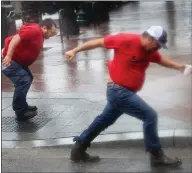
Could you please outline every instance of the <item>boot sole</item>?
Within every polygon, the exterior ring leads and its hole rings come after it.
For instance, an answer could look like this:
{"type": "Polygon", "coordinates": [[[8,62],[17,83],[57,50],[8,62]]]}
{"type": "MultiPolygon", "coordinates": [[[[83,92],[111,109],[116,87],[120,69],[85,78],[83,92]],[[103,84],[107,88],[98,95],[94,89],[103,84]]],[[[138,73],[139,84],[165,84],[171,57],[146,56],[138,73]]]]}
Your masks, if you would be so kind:
{"type": "Polygon", "coordinates": [[[169,168],[174,167],[178,167],[183,164],[181,163],[183,162],[177,162],[179,163],[168,164],[158,163],[154,163],[150,165],[153,167],[171,167],[169,168]]]}

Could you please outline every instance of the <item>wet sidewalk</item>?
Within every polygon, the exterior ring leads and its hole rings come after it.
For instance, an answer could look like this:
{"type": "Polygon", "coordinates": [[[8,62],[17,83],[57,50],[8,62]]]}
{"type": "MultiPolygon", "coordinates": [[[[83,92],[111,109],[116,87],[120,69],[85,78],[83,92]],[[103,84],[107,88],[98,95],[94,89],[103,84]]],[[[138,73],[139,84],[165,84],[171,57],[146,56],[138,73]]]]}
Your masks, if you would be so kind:
{"type": "MultiPolygon", "coordinates": [[[[96,116],[100,114],[103,109],[106,102],[104,94],[96,93],[36,93],[30,92],[28,98],[29,104],[38,105],[39,109],[38,116],[29,122],[27,123],[16,123],[13,112],[11,108],[12,93],[3,93],[2,130],[2,134],[3,146],[8,147],[29,147],[53,145],[63,145],[72,143],[72,137],[80,134],[93,120],[96,116]]],[[[179,135],[181,137],[191,138],[191,122],[192,118],[191,113],[192,112],[191,105],[191,80],[184,78],[181,74],[162,79],[156,80],[156,84],[154,87],[154,81],[148,82],[148,88],[144,92],[140,92],[140,94],[150,105],[156,109],[159,115],[159,129],[161,137],[169,137],[169,143],[173,142],[175,135],[179,135]],[[153,91],[155,87],[161,83],[167,84],[157,90],[153,91]]],[[[101,137],[96,140],[101,142],[103,139],[116,141],[120,140],[124,140],[128,138],[134,140],[143,138],[142,133],[142,122],[127,115],[122,115],[117,121],[117,122],[102,133],[101,137]]]]}
{"type": "MultiPolygon", "coordinates": [[[[9,80],[2,75],[2,133],[3,147],[28,147],[58,144],[63,144],[64,139],[69,139],[68,143],[72,143],[71,137],[78,135],[83,131],[104,108],[106,101],[105,95],[107,72],[106,62],[112,58],[113,52],[101,49],[97,49],[86,52],[79,53],[73,62],[66,62],[63,56],[64,52],[88,40],[106,35],[110,33],[125,32],[141,32],[149,26],[153,24],[157,24],[165,26],[169,33],[169,49],[162,52],[172,57],[179,62],[192,64],[191,33],[191,1],[178,2],[173,6],[167,6],[165,2],[142,2],[138,4],[127,4],[116,10],[110,13],[110,22],[103,24],[97,29],[91,27],[85,28],[81,28],[81,32],[80,36],[70,38],[70,40],[65,40],[62,46],[59,36],[50,39],[45,42],[44,49],[40,58],[30,67],[34,75],[34,81],[28,95],[28,100],[29,104],[37,105],[39,109],[38,116],[27,123],[16,123],[14,119],[14,113],[11,107],[13,92],[13,87],[9,80]]],[[[176,71],[161,67],[152,63],[147,72],[147,78],[143,90],[138,94],[158,112],[159,116],[159,126],[160,136],[170,136],[173,142],[175,136],[186,136],[191,138],[191,125],[192,115],[192,81],[191,77],[185,77],[176,71]]],[[[126,139],[132,132],[137,133],[140,139],[142,132],[142,122],[127,115],[122,115],[115,124],[104,131],[97,141],[102,141],[107,134],[109,139],[117,140],[126,139]]]]}

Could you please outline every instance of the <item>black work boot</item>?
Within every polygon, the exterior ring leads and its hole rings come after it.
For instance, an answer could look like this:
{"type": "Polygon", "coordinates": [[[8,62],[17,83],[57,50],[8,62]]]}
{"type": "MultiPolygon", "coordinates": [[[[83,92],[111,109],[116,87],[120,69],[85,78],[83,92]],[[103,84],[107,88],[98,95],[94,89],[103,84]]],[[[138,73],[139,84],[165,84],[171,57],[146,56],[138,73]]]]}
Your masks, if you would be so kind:
{"type": "Polygon", "coordinates": [[[176,158],[173,159],[168,157],[169,156],[166,156],[162,150],[157,150],[155,151],[150,151],[150,160],[151,166],[167,166],[176,167],[182,164],[182,161],[180,159],[176,158]]]}
{"type": "Polygon", "coordinates": [[[74,146],[71,151],[71,154],[70,159],[75,162],[83,161],[84,162],[96,162],[100,160],[101,159],[97,156],[92,156],[87,153],[86,154],[86,150],[88,146],[88,145],[81,143],[83,142],[79,140],[81,139],[75,139],[74,137],[74,141],[76,141],[75,145],[74,146]]]}
{"type": "Polygon", "coordinates": [[[22,114],[17,114],[16,112],[16,120],[19,121],[26,121],[36,116],[37,115],[37,111],[29,111],[25,112],[25,113],[21,115],[22,114]]]}
{"type": "Polygon", "coordinates": [[[28,105],[28,111],[37,111],[38,108],[36,106],[32,106],[28,105]]]}

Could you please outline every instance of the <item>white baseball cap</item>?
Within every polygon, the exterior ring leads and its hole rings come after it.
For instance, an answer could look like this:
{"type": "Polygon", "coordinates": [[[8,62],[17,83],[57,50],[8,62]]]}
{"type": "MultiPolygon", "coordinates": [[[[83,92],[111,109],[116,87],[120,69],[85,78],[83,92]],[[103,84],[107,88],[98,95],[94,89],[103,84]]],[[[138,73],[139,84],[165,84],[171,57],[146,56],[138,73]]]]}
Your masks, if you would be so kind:
{"type": "Polygon", "coordinates": [[[148,28],[145,32],[146,33],[152,37],[159,42],[159,43],[162,48],[166,48],[167,50],[167,44],[166,46],[167,40],[167,33],[164,29],[163,27],[159,26],[152,26],[148,28]]]}

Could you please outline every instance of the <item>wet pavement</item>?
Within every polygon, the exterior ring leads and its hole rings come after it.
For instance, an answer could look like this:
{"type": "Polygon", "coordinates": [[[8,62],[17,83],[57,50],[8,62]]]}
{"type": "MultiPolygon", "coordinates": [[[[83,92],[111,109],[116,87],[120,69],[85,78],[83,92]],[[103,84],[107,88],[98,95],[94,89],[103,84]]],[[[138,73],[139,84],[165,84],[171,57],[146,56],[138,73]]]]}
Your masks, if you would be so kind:
{"type": "Polygon", "coordinates": [[[101,157],[101,161],[97,163],[74,163],[69,160],[69,156],[70,150],[61,148],[51,148],[47,149],[2,149],[2,172],[65,172],[69,173],[76,172],[84,172],[82,173],[91,172],[135,172],[164,173],[188,173],[192,172],[192,166],[191,162],[192,156],[191,148],[177,149],[166,149],[165,152],[167,154],[171,157],[179,157],[183,160],[183,164],[179,168],[151,167],[149,163],[149,157],[143,150],[130,148],[126,149],[115,149],[105,148],[93,149],[89,150],[90,153],[99,155],[101,157]]]}
{"type": "MultiPolygon", "coordinates": [[[[13,113],[11,106],[13,87],[8,79],[2,75],[2,141],[13,141],[13,148],[21,141],[70,137],[78,134],[87,127],[92,120],[102,111],[106,102],[105,98],[106,82],[108,71],[105,63],[112,58],[113,52],[102,49],[97,49],[79,53],[74,61],[68,63],[64,58],[64,52],[88,40],[95,38],[102,37],[108,34],[114,34],[120,32],[141,32],[149,26],[155,24],[162,25],[168,30],[169,36],[169,49],[161,51],[172,57],[179,62],[192,64],[192,38],[191,1],[177,2],[167,5],[166,2],[141,2],[138,4],[127,4],[110,13],[110,22],[103,24],[98,28],[89,27],[87,28],[81,28],[81,34],[77,37],[72,37],[68,40],[65,39],[62,45],[60,41],[60,35],[45,41],[44,49],[40,58],[30,67],[34,75],[34,80],[28,95],[28,100],[29,104],[37,105],[39,109],[38,116],[30,122],[19,124],[15,122],[13,113]]],[[[143,90],[138,94],[156,109],[159,115],[159,130],[191,129],[192,111],[192,100],[191,96],[192,92],[191,77],[185,77],[176,71],[161,67],[152,63],[147,72],[147,78],[143,90]]],[[[127,115],[123,115],[115,124],[107,129],[103,134],[110,134],[142,131],[142,126],[141,122],[127,115]]]]}

